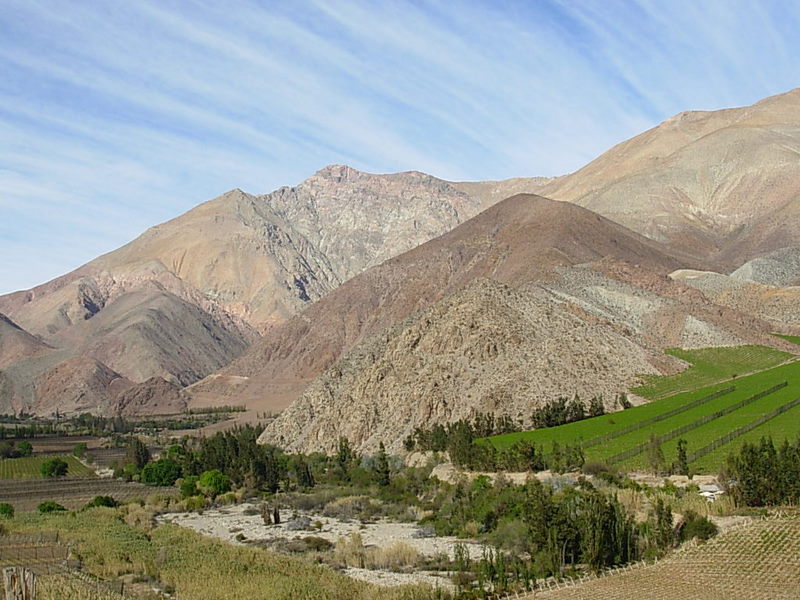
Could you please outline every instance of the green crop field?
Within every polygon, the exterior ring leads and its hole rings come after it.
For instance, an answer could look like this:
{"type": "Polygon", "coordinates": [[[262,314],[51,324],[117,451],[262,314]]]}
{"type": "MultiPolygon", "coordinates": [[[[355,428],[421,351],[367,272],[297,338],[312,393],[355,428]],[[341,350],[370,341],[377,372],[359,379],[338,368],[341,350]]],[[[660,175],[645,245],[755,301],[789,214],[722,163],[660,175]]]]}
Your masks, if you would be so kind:
{"type": "Polygon", "coordinates": [[[749,346],[709,348],[692,350],[674,349],[667,350],[666,353],[691,363],[690,367],[680,373],[669,376],[658,376],[646,375],[642,377],[644,384],[630,391],[635,394],[650,399],[660,399],[681,392],[695,389],[726,380],[745,374],[760,371],[774,367],[792,358],[791,354],[763,346],[749,346]]]}
{"type": "Polygon", "coordinates": [[[68,477],[82,477],[86,478],[95,477],[96,473],[78,461],[75,457],[68,455],[40,455],[35,456],[0,460],[0,479],[41,478],[41,466],[43,462],[51,458],[58,457],[65,461],[68,465],[68,477]]]}
{"type": "MultiPolygon", "coordinates": [[[[526,440],[550,450],[554,441],[563,444],[583,443],[587,461],[607,461],[615,455],[647,442],[652,434],[663,436],[683,426],[688,426],[717,411],[733,408],[739,403],[782,382],[788,382],[787,386],[688,431],[676,438],[663,442],[662,447],[667,464],[675,459],[678,438],[687,440],[689,454],[724,436],[735,429],[745,426],[800,397],[800,361],[795,361],[730,381],[718,383],[689,392],[681,393],[637,407],[557,427],[495,436],[487,440],[500,449],[522,440],[526,440]],[[735,385],[733,391],[711,399],[664,419],[595,444],[591,443],[593,439],[621,431],[707,397],[714,392],[735,385]]],[[[745,440],[752,441],[771,435],[776,441],[800,435],[800,406],[797,406],[736,438],[690,465],[693,471],[700,473],[717,471],[729,453],[739,447],[745,440]]],[[[644,452],[619,464],[623,469],[645,469],[647,458],[644,452]]]]}
{"type": "Polygon", "coordinates": [[[786,335],[778,334],[774,334],[775,336],[783,339],[797,345],[800,345],[800,336],[786,335]]]}

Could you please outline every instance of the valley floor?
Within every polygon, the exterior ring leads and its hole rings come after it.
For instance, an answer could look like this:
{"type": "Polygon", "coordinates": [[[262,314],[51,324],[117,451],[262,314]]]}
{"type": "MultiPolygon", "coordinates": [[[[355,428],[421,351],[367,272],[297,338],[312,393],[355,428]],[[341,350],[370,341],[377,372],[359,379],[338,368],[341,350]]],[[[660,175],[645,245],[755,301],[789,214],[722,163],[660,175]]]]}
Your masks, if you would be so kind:
{"type": "MultiPolygon", "coordinates": [[[[328,517],[318,513],[286,509],[280,511],[281,525],[265,525],[255,503],[245,503],[201,512],[169,513],[158,516],[158,522],[179,525],[208,536],[236,544],[262,546],[275,549],[286,542],[302,540],[311,536],[324,539],[334,544],[355,534],[361,537],[364,547],[385,550],[397,544],[407,545],[424,557],[431,559],[444,555],[452,559],[456,544],[463,544],[472,560],[479,560],[485,547],[481,544],[457,538],[421,534],[423,530],[415,523],[395,522],[383,519],[371,523],[328,517]],[[296,529],[303,520],[310,524],[308,528],[296,529]]],[[[435,587],[451,588],[449,573],[420,570],[402,572],[395,569],[370,569],[350,567],[344,571],[348,576],[377,585],[388,586],[425,583],[435,587]]]]}

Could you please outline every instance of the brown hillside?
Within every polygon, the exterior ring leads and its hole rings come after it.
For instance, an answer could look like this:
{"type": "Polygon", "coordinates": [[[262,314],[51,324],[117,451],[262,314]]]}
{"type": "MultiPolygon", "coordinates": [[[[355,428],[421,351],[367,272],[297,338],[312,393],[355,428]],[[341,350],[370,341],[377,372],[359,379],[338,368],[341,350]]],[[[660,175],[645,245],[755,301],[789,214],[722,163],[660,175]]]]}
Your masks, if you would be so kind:
{"type": "Polygon", "coordinates": [[[800,242],[800,160],[800,88],[784,94],[765,99],[751,106],[717,111],[680,113],[650,130],[618,145],[573,174],[557,179],[541,188],[540,194],[584,206],[651,238],[665,241],[732,269],[758,255],[800,242]]]}
{"type": "MultiPolygon", "coordinates": [[[[275,327],[238,359],[220,372],[224,375],[250,377],[246,384],[237,386],[230,396],[262,410],[285,407],[307,384],[355,344],[458,290],[476,278],[489,278],[515,287],[530,282],[554,277],[552,267],[605,260],[636,262],[651,271],[666,274],[681,264],[680,260],[662,252],[658,244],[578,206],[529,195],[518,195],[501,202],[448,233],[354,278],[285,324],[275,327]]],[[[203,381],[192,390],[202,392],[203,381]]]]}

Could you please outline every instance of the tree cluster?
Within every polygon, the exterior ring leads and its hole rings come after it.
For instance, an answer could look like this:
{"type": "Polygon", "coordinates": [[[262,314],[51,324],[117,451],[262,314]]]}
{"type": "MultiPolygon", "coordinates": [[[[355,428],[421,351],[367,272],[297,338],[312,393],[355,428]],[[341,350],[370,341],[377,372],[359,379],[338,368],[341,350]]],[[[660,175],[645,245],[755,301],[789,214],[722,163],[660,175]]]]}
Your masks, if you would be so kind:
{"type": "Polygon", "coordinates": [[[786,504],[796,505],[800,499],[800,437],[793,442],[786,440],[777,448],[771,438],[763,438],[757,443],[744,443],[737,452],[728,456],[724,477],[728,490],[738,502],[750,506],[770,506],[786,504]]]}

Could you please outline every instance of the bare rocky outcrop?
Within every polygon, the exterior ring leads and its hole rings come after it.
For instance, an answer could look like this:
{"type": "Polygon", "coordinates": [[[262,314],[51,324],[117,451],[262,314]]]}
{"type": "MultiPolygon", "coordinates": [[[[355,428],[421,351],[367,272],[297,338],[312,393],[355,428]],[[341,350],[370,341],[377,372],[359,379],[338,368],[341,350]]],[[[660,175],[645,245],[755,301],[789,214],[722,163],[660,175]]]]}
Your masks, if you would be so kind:
{"type": "Polygon", "coordinates": [[[353,278],[292,319],[272,329],[219,374],[249,378],[226,398],[262,410],[283,409],[307,385],[353,346],[459,290],[478,277],[490,278],[514,287],[555,277],[554,268],[606,259],[614,261],[634,261],[653,272],[667,274],[682,262],[660,250],[660,245],[580,207],[531,195],[519,195],[501,202],[446,234],[353,278]],[[270,395],[267,386],[276,382],[283,384],[283,395],[270,395]]]}
{"type": "MultiPolygon", "coordinates": [[[[177,218],[152,228],[132,242],[64,276],[30,290],[0,297],[0,309],[44,344],[68,356],[90,356],[136,383],[156,376],[187,386],[228,364],[259,336],[258,331],[286,320],[357,273],[443,233],[479,211],[482,202],[439,179],[417,172],[377,176],[334,164],[295,187],[285,187],[260,197],[236,189],[201,205],[177,218]]],[[[6,384],[0,389],[0,402],[30,410],[33,397],[32,380],[53,364],[25,364],[5,375],[6,384]]],[[[43,412],[51,409],[40,396],[36,405],[43,412]]]]}
{"type": "Polygon", "coordinates": [[[402,440],[417,427],[449,422],[480,412],[491,412],[529,420],[532,409],[547,400],[577,394],[585,398],[603,394],[609,400],[637,381],[637,374],[660,372],[648,362],[648,350],[603,324],[586,322],[549,297],[518,291],[497,282],[481,278],[424,311],[356,346],[309,386],[305,393],[267,428],[261,439],[298,451],[334,450],[339,436],[345,436],[361,451],[374,451],[382,440],[393,452],[401,449],[402,440]]]}

